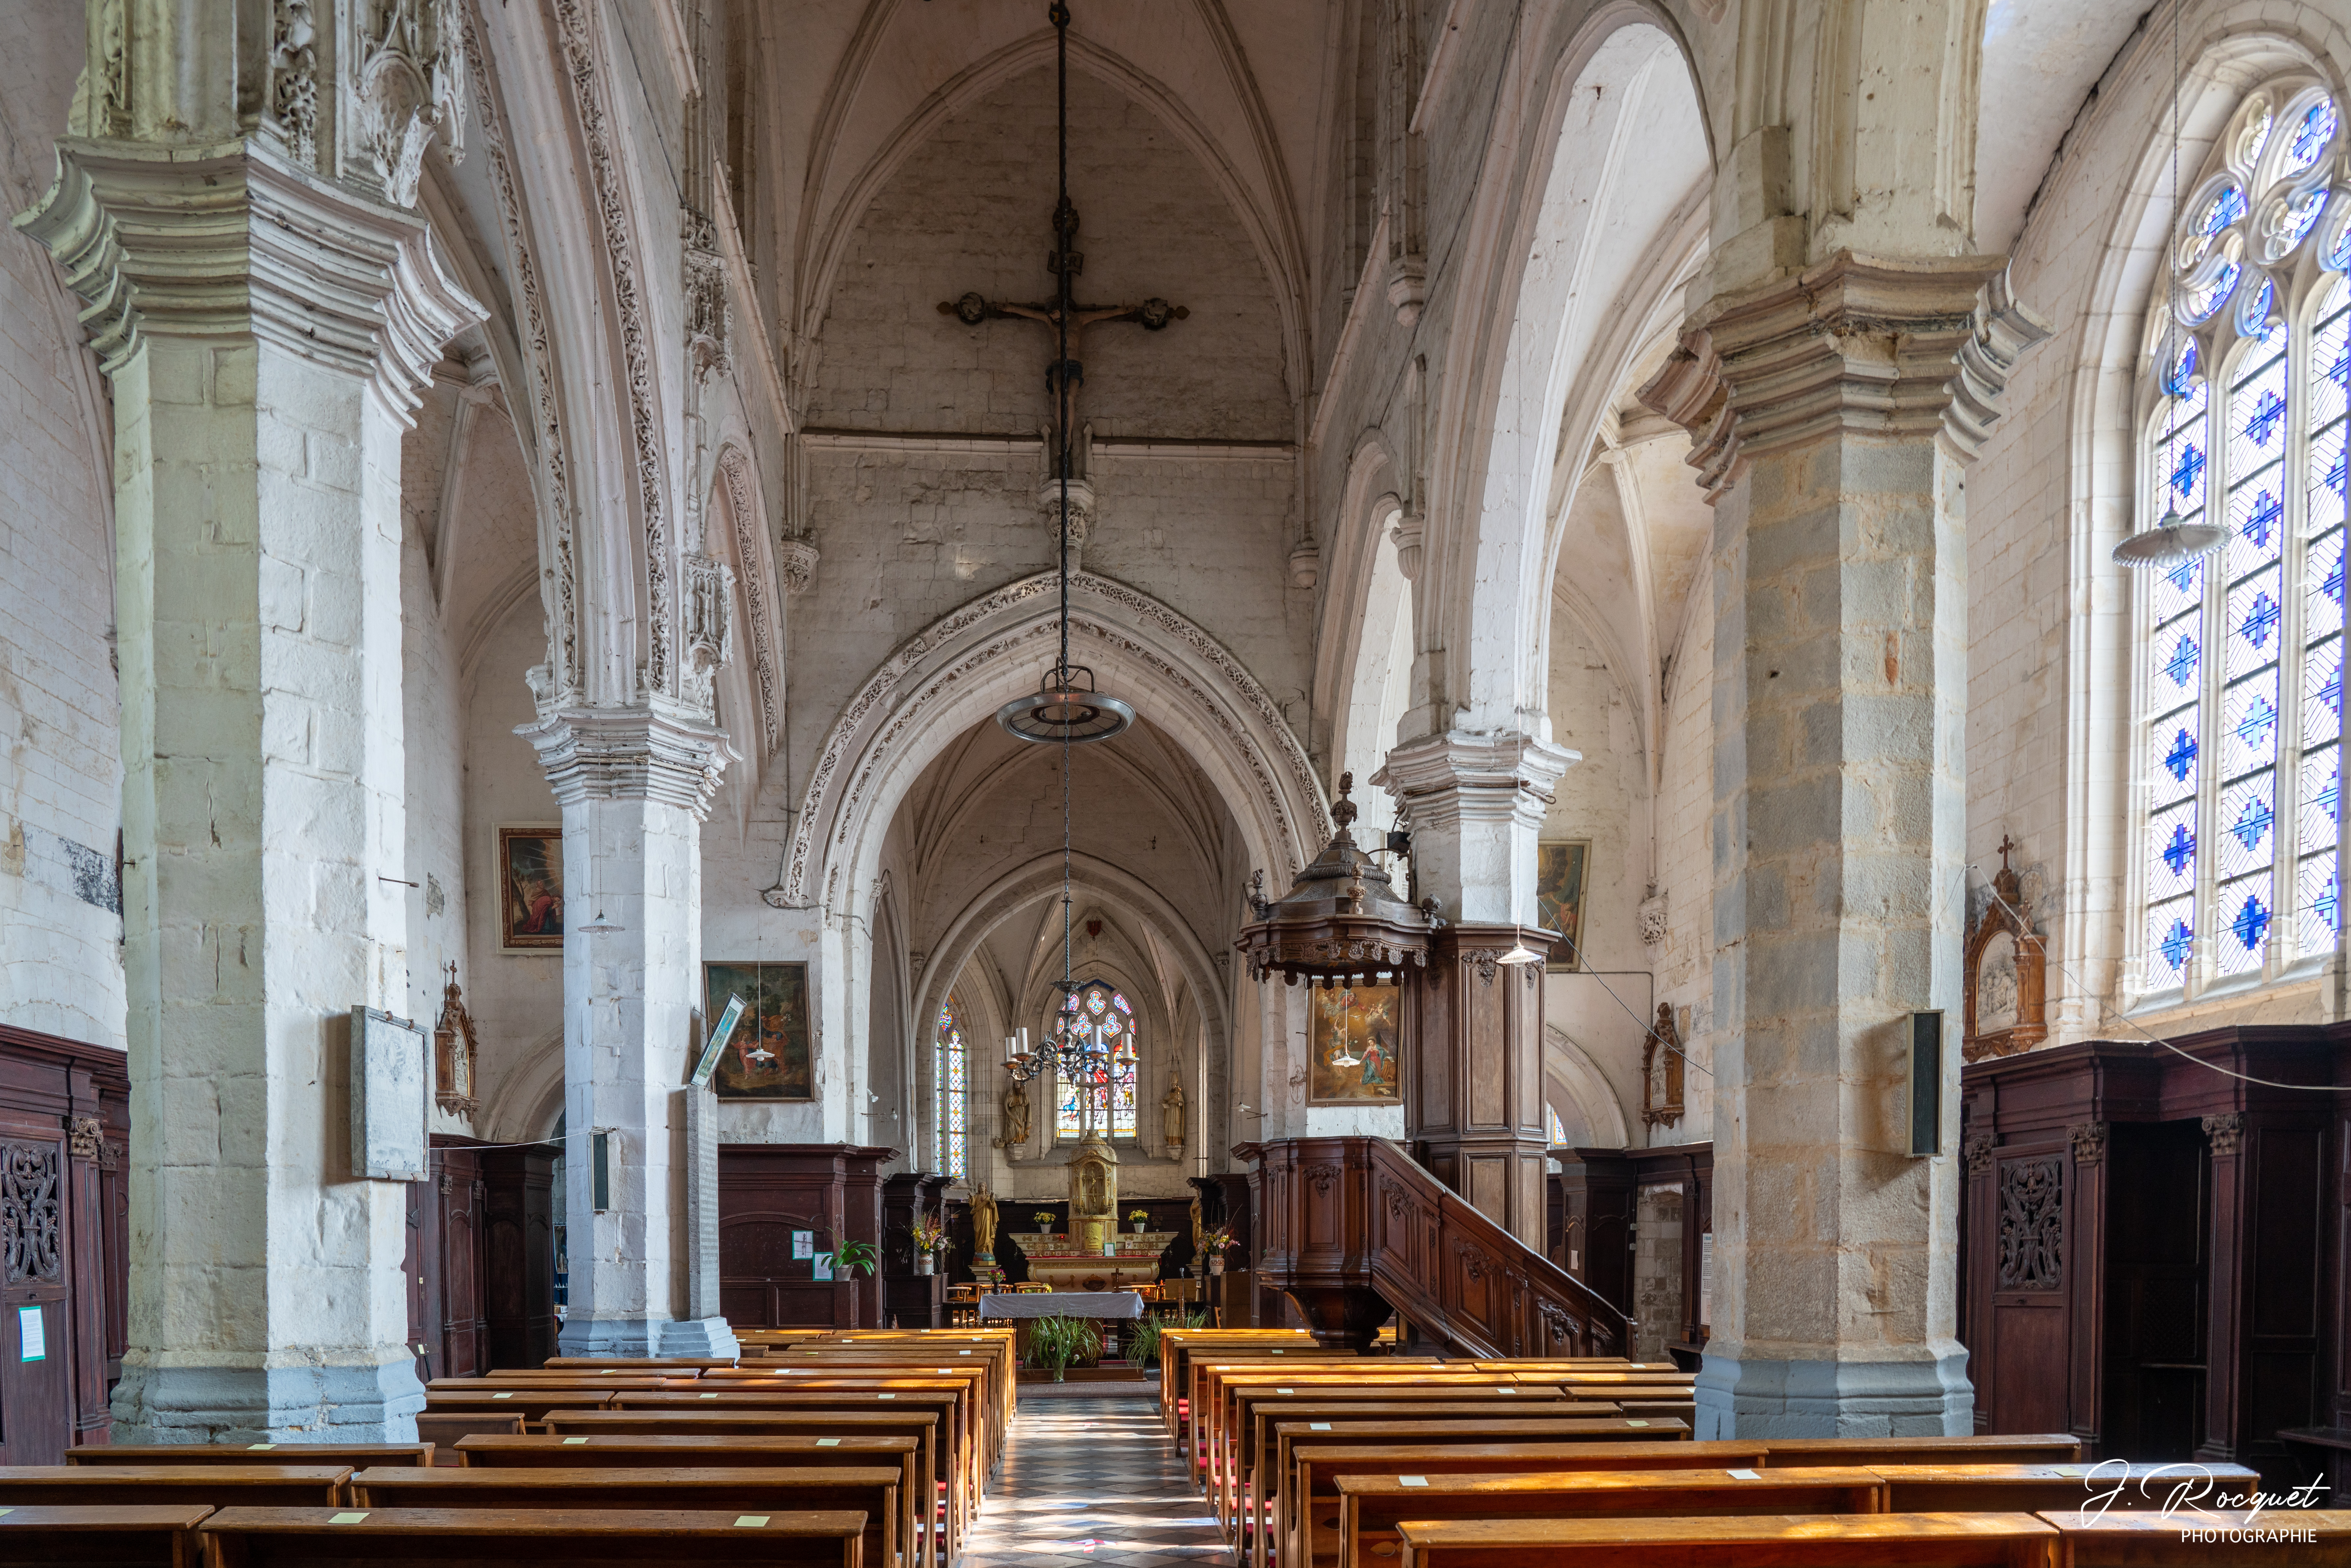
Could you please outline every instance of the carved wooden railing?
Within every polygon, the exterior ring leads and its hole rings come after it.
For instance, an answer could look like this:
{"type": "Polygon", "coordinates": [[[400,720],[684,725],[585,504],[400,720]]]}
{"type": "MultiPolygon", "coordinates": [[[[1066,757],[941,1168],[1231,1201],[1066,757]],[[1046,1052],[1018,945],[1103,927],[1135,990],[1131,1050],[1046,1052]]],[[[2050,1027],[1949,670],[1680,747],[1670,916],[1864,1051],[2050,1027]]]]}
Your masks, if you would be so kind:
{"type": "Polygon", "coordinates": [[[1384,1139],[1353,1136],[1269,1141],[1259,1146],[1261,1281],[1291,1295],[1319,1343],[1364,1349],[1393,1309],[1447,1355],[1479,1358],[1624,1354],[1629,1343],[1625,1318],[1610,1303],[1507,1231],[1384,1139]]]}

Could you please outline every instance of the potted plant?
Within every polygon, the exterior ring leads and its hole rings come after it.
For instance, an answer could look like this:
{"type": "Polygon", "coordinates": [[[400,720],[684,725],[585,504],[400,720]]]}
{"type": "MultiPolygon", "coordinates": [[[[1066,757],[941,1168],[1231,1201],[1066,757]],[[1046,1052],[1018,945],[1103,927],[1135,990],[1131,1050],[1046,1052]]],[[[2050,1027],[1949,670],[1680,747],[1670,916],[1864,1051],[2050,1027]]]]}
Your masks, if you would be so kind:
{"type": "Polygon", "coordinates": [[[1146,1209],[1138,1207],[1129,1211],[1128,1218],[1135,1233],[1139,1235],[1144,1233],[1149,1218],[1149,1215],[1146,1209]]]}
{"type": "Polygon", "coordinates": [[[914,1249],[914,1263],[916,1275],[928,1275],[935,1272],[935,1255],[947,1244],[947,1238],[943,1225],[936,1219],[925,1216],[917,1218],[910,1228],[914,1249]]]}
{"type": "Polygon", "coordinates": [[[1229,1226],[1220,1226],[1205,1233],[1202,1242],[1202,1249],[1207,1260],[1207,1273],[1211,1276],[1220,1276],[1225,1270],[1226,1261],[1225,1253],[1234,1243],[1233,1233],[1229,1226]]]}
{"type": "Polygon", "coordinates": [[[1031,1213],[1040,1236],[1047,1236],[1051,1234],[1055,1218],[1054,1214],[1049,1210],[1038,1210],[1031,1213]]]}
{"type": "Polygon", "coordinates": [[[837,1277],[845,1278],[851,1285],[851,1319],[852,1325],[858,1322],[858,1312],[856,1275],[861,1270],[868,1276],[874,1274],[878,1261],[878,1251],[872,1243],[844,1239],[839,1243],[834,1254],[833,1267],[837,1277]]]}
{"type": "Polygon", "coordinates": [[[1029,1351],[1031,1364],[1051,1371],[1053,1382],[1062,1383],[1067,1366],[1098,1362],[1102,1349],[1101,1337],[1095,1322],[1086,1319],[1055,1316],[1035,1320],[1029,1333],[1029,1351]]]}

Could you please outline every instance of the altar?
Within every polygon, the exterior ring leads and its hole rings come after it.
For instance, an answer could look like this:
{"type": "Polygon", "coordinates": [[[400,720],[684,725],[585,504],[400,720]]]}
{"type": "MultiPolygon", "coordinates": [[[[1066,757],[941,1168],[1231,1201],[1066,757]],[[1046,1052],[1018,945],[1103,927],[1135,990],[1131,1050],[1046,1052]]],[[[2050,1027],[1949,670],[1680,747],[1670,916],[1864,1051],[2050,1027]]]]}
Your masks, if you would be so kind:
{"type": "Polygon", "coordinates": [[[1114,1255],[1105,1256],[1099,1246],[1091,1251],[1076,1249],[1066,1236],[1020,1237],[1031,1281],[1050,1285],[1055,1292],[1133,1290],[1155,1281],[1161,1254],[1176,1235],[1173,1232],[1128,1233],[1118,1238],[1114,1255]]]}

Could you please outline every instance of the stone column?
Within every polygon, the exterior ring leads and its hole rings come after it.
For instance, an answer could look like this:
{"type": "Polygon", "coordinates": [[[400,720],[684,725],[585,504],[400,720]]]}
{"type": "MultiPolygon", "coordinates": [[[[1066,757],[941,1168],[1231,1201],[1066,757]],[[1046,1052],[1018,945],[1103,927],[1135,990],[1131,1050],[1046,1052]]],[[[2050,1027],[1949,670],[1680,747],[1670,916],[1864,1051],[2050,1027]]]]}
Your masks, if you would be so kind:
{"type": "Polygon", "coordinates": [[[18,224],[52,250],[76,292],[113,391],[124,808],[126,967],[132,1095],[130,1346],[114,1410],[125,1440],[411,1439],[422,1397],[406,1343],[402,1186],[353,1179],[345,1128],[349,1009],[398,1006],[406,988],[402,679],[400,440],[444,342],[483,312],[442,272],[421,219],[306,172],[252,141],[170,147],[78,137],[60,142],[57,184],[18,224]]]}
{"type": "Polygon", "coordinates": [[[564,1355],[683,1354],[682,1344],[733,1344],[723,1318],[690,1319],[685,1098],[695,1009],[701,1004],[700,827],[731,748],[723,732],[692,716],[674,716],[661,706],[562,708],[517,731],[536,747],[561,809],[567,912],[564,959],[569,1306],[559,1343],[564,1355]],[[608,1134],[610,1207],[594,1208],[592,1136],[608,1134]]]}
{"type": "Polygon", "coordinates": [[[1418,894],[1438,898],[1445,925],[1437,934],[1404,1048],[1406,1136],[1436,1175],[1539,1253],[1544,1245],[1547,1138],[1543,1116],[1542,964],[1500,962],[1515,947],[1546,953],[1549,938],[1536,930],[1536,847],[1552,787],[1579,755],[1526,735],[1455,732],[1405,743],[1390,753],[1376,782],[1396,798],[1411,829],[1418,894]]]}
{"type": "MultiPolygon", "coordinates": [[[[2008,299],[1996,257],[1886,262],[1843,252],[1802,272],[1716,298],[1693,316],[1676,358],[1641,396],[1698,436],[1693,456],[1715,504],[1715,1278],[1713,1334],[1698,1385],[1700,1437],[1963,1434],[1970,1429],[1973,1400],[1956,1330],[1958,1175],[1953,1155],[1913,1160],[1905,1152],[1907,1015],[1928,1008],[1959,1017],[1965,821],[1966,578],[1962,480],[2016,354],[2045,330],[2008,299]]],[[[1945,1147],[1958,1143],[1958,1054],[1947,1053],[1945,1147]]]]}

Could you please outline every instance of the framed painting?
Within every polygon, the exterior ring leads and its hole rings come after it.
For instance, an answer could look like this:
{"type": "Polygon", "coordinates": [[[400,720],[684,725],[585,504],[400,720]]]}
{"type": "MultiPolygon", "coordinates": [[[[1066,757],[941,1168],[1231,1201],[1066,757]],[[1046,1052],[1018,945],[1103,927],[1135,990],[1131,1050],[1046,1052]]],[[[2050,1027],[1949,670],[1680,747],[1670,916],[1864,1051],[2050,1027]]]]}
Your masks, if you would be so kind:
{"type": "Polygon", "coordinates": [[[1582,968],[1583,934],[1582,921],[1584,907],[1590,847],[1590,841],[1548,841],[1539,843],[1537,887],[1538,918],[1543,928],[1557,932],[1568,940],[1556,945],[1546,968],[1563,971],[1582,968]]]}
{"type": "Polygon", "coordinates": [[[814,1100],[808,970],[806,963],[705,962],[705,1018],[721,1018],[732,997],[740,996],[745,1010],[716,1063],[712,1082],[717,1098],[739,1100],[810,1101],[814,1100]]]}
{"type": "Polygon", "coordinates": [[[1400,986],[1393,983],[1309,991],[1311,1065],[1310,1104],[1400,1104],[1399,1027],[1402,1001],[1400,986]]]}
{"type": "Polygon", "coordinates": [[[560,825],[499,826],[496,830],[502,949],[508,952],[560,952],[564,944],[565,909],[560,825]]]}

